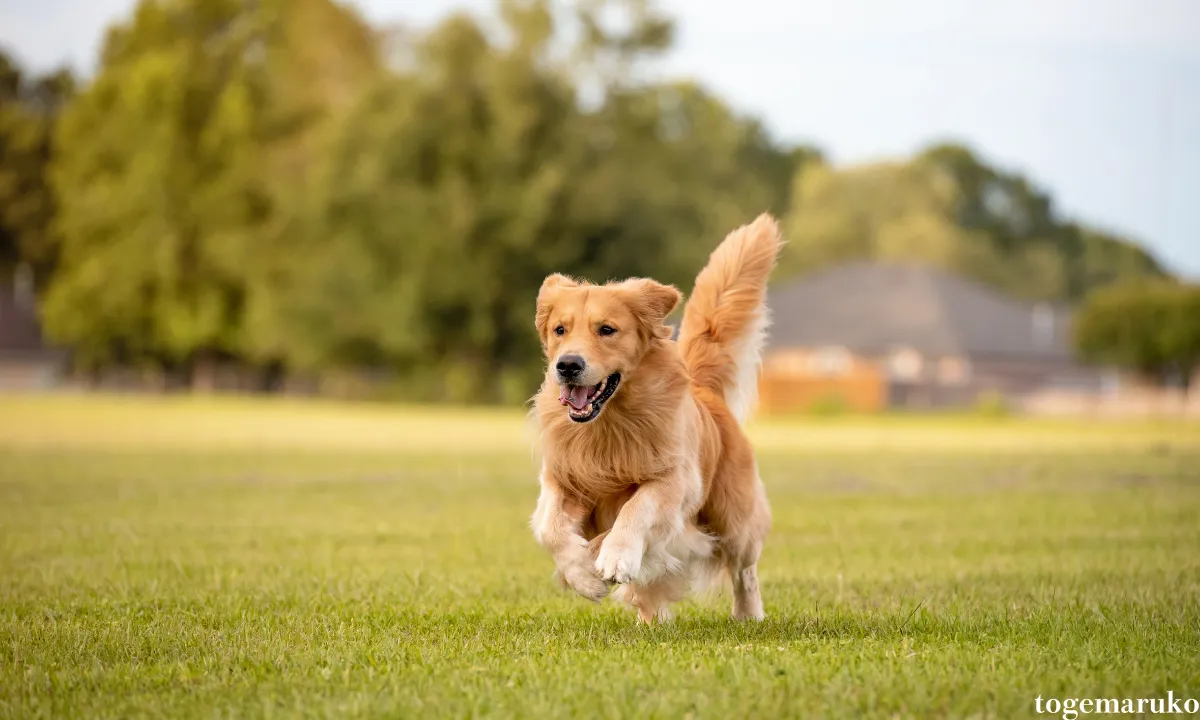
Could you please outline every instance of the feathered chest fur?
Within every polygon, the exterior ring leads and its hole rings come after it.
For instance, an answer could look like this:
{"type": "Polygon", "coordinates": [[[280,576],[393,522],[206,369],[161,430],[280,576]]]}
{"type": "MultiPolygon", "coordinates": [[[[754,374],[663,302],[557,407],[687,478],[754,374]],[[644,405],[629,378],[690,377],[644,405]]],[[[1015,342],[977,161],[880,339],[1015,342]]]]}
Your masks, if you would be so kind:
{"type": "Polygon", "coordinates": [[[633,485],[668,477],[675,471],[679,458],[678,439],[673,431],[674,413],[658,415],[633,412],[616,405],[596,421],[583,425],[572,423],[554,408],[543,416],[541,432],[544,464],[549,477],[577,497],[594,502],[604,497],[623,492],[633,485]]]}

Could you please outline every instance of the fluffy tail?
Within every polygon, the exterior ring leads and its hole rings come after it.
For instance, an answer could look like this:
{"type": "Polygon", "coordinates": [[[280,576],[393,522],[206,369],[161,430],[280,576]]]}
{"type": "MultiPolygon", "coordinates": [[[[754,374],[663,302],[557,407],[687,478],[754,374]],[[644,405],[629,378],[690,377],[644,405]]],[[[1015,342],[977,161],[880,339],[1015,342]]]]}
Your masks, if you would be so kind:
{"type": "Polygon", "coordinates": [[[746,419],[756,402],[761,350],[769,323],[769,314],[765,303],[767,283],[783,243],[776,219],[763,213],[754,222],[732,231],[711,255],[708,263],[698,276],[695,287],[686,306],[678,340],[685,364],[695,382],[723,396],[728,407],[741,423],[746,419]]]}

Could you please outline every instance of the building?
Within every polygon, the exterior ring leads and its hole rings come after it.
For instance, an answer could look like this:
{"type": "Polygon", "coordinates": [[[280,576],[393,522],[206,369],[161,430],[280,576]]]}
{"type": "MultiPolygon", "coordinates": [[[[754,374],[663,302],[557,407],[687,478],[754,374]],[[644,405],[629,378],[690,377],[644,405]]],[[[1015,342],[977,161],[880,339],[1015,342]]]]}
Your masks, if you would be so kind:
{"type": "Polygon", "coordinates": [[[0,281],[0,391],[45,389],[56,385],[66,366],[66,354],[45,344],[37,314],[32,280],[27,270],[17,272],[11,282],[0,281]]]}
{"type": "Polygon", "coordinates": [[[1015,404],[1038,393],[1057,390],[1097,395],[1112,389],[1112,374],[1076,363],[1070,348],[1070,313],[1063,307],[1021,302],[978,284],[922,265],[861,263],[833,267],[772,288],[769,300],[773,322],[764,358],[760,387],[760,406],[765,413],[804,411],[826,403],[861,412],[891,408],[941,408],[970,406],[987,397],[998,397],[1015,404]]]}

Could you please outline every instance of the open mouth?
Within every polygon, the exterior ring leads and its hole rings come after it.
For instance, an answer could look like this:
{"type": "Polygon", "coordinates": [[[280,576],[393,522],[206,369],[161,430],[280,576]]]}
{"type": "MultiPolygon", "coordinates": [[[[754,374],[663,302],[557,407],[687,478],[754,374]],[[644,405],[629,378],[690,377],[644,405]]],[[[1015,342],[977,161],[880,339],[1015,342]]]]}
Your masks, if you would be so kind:
{"type": "Polygon", "coordinates": [[[590,421],[597,417],[601,410],[603,405],[615,392],[620,381],[620,373],[613,373],[600,383],[593,386],[581,386],[565,384],[561,385],[560,398],[560,403],[568,408],[568,414],[571,420],[582,423],[590,421]]]}

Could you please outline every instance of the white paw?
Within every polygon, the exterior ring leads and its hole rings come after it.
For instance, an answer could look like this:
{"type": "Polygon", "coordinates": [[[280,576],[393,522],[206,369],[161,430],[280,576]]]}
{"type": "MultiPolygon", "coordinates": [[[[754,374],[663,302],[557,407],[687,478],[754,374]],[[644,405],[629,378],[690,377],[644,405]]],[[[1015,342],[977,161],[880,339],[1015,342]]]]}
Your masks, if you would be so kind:
{"type": "Polygon", "coordinates": [[[622,584],[637,580],[641,572],[644,549],[641,545],[622,541],[620,536],[610,535],[602,544],[595,563],[596,570],[602,579],[622,584]]]}

